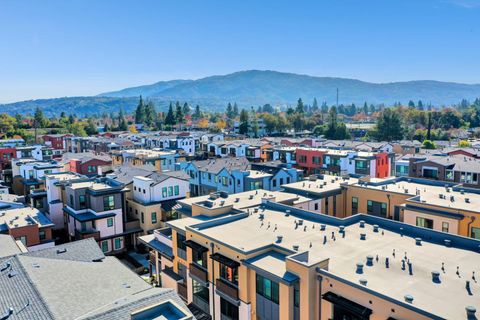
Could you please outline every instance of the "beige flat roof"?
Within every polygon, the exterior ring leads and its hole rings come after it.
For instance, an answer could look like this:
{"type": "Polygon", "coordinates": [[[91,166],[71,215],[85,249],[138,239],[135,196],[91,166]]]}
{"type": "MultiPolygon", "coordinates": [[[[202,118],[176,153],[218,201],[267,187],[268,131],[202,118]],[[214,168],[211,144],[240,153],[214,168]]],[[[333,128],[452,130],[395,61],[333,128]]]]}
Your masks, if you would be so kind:
{"type": "Polygon", "coordinates": [[[306,191],[319,194],[336,190],[341,188],[341,184],[354,184],[358,182],[358,179],[354,178],[343,179],[342,177],[330,175],[323,175],[323,179],[316,179],[314,182],[308,179],[288,184],[282,185],[282,187],[288,188],[304,192],[306,191]]]}
{"type": "MultiPolygon", "coordinates": [[[[200,234],[209,237],[241,251],[248,251],[275,243],[279,234],[283,236],[282,242],[276,245],[292,250],[294,244],[299,246],[298,252],[308,251],[308,262],[312,264],[329,259],[328,272],[359,285],[359,279],[367,279],[367,288],[404,303],[404,296],[410,293],[414,298],[413,306],[448,319],[465,319],[465,306],[480,306],[480,286],[471,280],[473,295],[469,295],[465,288],[465,280],[471,279],[473,271],[480,276],[480,254],[469,251],[430,243],[423,241],[421,246],[415,245],[415,239],[392,232],[380,229],[379,232],[373,232],[373,227],[367,224],[362,229],[359,223],[346,227],[345,239],[338,233],[339,227],[327,225],[325,231],[320,231],[320,223],[304,220],[302,226],[294,227],[299,218],[292,215],[287,217],[283,212],[267,210],[255,213],[250,209],[250,215],[225,224],[194,231],[200,234]],[[405,271],[401,269],[401,261],[405,254],[413,265],[413,276],[408,273],[408,266],[405,271]],[[437,284],[432,282],[431,271],[441,272],[441,283],[437,284]],[[375,258],[372,266],[366,266],[366,255],[378,256],[378,263],[375,258]],[[356,274],[356,262],[364,262],[364,274],[356,274]],[[390,268],[385,267],[385,257],[390,258],[390,268]],[[366,233],[366,240],[360,240],[360,233],[366,233]],[[457,266],[459,266],[460,277],[456,275],[457,266]],[[263,222],[259,218],[260,213],[264,215],[263,222]],[[335,235],[335,241],[330,237],[333,231],[335,235]],[[328,237],[327,242],[323,244],[324,236],[328,237]],[[445,272],[441,271],[442,263],[445,267],[445,272]],[[393,249],[397,255],[393,257],[393,249]]],[[[282,272],[277,260],[266,259],[257,261],[257,267],[274,273],[282,272]]]]}

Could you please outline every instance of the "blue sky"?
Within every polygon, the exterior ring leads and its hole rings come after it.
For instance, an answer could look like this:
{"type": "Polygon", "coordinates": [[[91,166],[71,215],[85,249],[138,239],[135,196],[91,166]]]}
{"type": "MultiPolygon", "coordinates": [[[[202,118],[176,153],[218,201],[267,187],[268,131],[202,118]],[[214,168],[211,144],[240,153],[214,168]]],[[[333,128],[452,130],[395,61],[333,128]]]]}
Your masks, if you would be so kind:
{"type": "Polygon", "coordinates": [[[272,1],[143,1],[99,0],[40,1],[0,0],[0,103],[27,99],[97,94],[106,91],[164,80],[183,78],[195,79],[211,75],[222,74],[249,69],[266,69],[322,76],[346,77],[375,82],[384,82],[427,79],[472,83],[480,83],[480,0],[430,0],[272,1]]]}

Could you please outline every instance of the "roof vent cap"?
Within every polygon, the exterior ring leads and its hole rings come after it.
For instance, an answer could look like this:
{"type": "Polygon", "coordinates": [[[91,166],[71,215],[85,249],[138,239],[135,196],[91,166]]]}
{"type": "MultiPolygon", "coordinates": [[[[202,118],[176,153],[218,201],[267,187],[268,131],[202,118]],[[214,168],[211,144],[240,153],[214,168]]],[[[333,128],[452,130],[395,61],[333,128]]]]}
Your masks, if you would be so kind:
{"type": "Polygon", "coordinates": [[[363,274],[363,264],[362,262],[358,262],[357,264],[356,262],[356,273],[359,274],[363,274]]]}
{"type": "Polygon", "coordinates": [[[366,240],[366,233],[361,233],[360,236],[360,240],[366,240]]]}
{"type": "Polygon", "coordinates": [[[432,271],[431,273],[432,277],[432,282],[436,283],[440,283],[441,282],[440,277],[440,272],[436,271],[432,271]]]}
{"type": "Polygon", "coordinates": [[[414,298],[413,297],[413,296],[408,294],[404,296],[405,301],[408,303],[413,303],[414,298]]]}
{"type": "Polygon", "coordinates": [[[421,246],[422,244],[422,239],[418,237],[416,239],[415,237],[415,242],[417,246],[421,246]]]}

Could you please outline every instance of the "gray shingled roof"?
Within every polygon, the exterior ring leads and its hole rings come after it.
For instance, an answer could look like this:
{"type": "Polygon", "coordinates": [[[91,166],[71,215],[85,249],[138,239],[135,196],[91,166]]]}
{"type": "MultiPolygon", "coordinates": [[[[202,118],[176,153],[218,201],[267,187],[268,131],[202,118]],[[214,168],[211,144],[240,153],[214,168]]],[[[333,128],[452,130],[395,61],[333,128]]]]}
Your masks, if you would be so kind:
{"type": "Polygon", "coordinates": [[[249,160],[245,157],[241,157],[237,158],[225,157],[227,158],[219,158],[206,160],[196,161],[191,162],[200,169],[199,170],[203,172],[218,173],[225,168],[229,171],[236,170],[248,170],[250,166],[249,160]]]}
{"type": "Polygon", "coordinates": [[[0,234],[0,258],[6,257],[21,253],[20,249],[17,245],[14,239],[9,235],[0,234]]]}
{"type": "Polygon", "coordinates": [[[67,260],[89,262],[103,260],[105,256],[96,242],[94,238],[87,238],[87,239],[76,241],[53,247],[27,253],[25,255],[33,257],[37,257],[50,259],[54,259],[67,260]]]}

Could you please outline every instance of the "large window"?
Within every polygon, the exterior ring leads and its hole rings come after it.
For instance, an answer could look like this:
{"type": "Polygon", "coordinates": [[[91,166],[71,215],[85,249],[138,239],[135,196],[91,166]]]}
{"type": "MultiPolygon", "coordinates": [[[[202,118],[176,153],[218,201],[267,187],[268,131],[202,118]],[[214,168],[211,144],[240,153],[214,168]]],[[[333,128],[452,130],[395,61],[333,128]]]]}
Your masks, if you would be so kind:
{"type": "Polygon", "coordinates": [[[408,175],[409,171],[408,173],[408,165],[396,165],[396,171],[397,175],[402,175],[400,176],[408,175]]]}
{"type": "Polygon", "coordinates": [[[201,307],[205,306],[206,311],[203,307],[202,309],[206,312],[210,312],[209,311],[206,307],[209,303],[209,289],[193,279],[192,280],[193,296],[194,303],[197,305],[202,305],[201,307]],[[195,298],[200,298],[201,300],[200,302],[195,298]]]}
{"type": "Polygon", "coordinates": [[[229,267],[221,263],[220,264],[220,277],[232,283],[237,284],[238,284],[238,269],[229,267]]]}
{"type": "Polygon", "coordinates": [[[279,287],[278,283],[257,274],[256,277],[256,293],[273,302],[278,304],[279,302],[279,287]]]}
{"type": "Polygon", "coordinates": [[[454,171],[452,170],[446,170],[446,180],[454,180],[454,171]]]}
{"type": "Polygon", "coordinates": [[[449,232],[449,223],[447,222],[442,222],[442,232],[449,232]]]}
{"type": "Polygon", "coordinates": [[[471,238],[479,239],[480,241],[480,228],[476,227],[471,227],[471,238]]]}
{"type": "Polygon", "coordinates": [[[175,186],[174,187],[174,192],[175,196],[178,196],[179,194],[179,186],[177,185],[175,186]]]}
{"type": "Polygon", "coordinates": [[[298,162],[301,163],[306,163],[307,161],[307,157],[304,155],[300,155],[299,158],[298,162]]]}
{"type": "Polygon", "coordinates": [[[367,168],[367,162],[363,160],[356,160],[355,163],[355,168],[358,169],[362,170],[367,168]]]}
{"type": "Polygon", "coordinates": [[[115,205],[114,201],[114,197],[113,195],[111,196],[107,196],[103,198],[104,208],[104,210],[110,210],[114,209],[115,205]]]}
{"type": "Polygon", "coordinates": [[[220,305],[221,307],[221,318],[227,320],[238,320],[239,318],[239,312],[238,307],[232,304],[226,300],[222,298],[221,299],[220,305]]]}
{"type": "Polygon", "coordinates": [[[82,209],[86,208],[86,196],[84,195],[80,195],[79,198],[79,203],[80,209],[82,209]]]}
{"type": "Polygon", "coordinates": [[[460,182],[462,182],[468,184],[476,184],[478,180],[478,176],[477,173],[467,172],[461,172],[460,178],[460,182]]]}
{"type": "Polygon", "coordinates": [[[167,187],[163,187],[162,190],[162,197],[165,198],[167,197],[167,187]]]}
{"type": "Polygon", "coordinates": [[[115,250],[120,250],[122,247],[122,238],[115,238],[114,241],[114,246],[115,250]]]}
{"type": "Polygon", "coordinates": [[[206,268],[207,268],[207,252],[209,251],[205,250],[198,251],[196,250],[192,250],[192,258],[193,262],[197,264],[206,268]]]}
{"type": "Polygon", "coordinates": [[[434,168],[423,168],[423,177],[426,178],[431,178],[435,179],[438,178],[438,169],[434,168]]]}
{"type": "Polygon", "coordinates": [[[373,213],[373,201],[369,200],[367,202],[367,213],[373,213]]]}
{"type": "Polygon", "coordinates": [[[151,220],[152,224],[156,224],[157,222],[157,216],[156,212],[152,212],[151,215],[151,220]]]}
{"type": "Polygon", "coordinates": [[[313,164],[320,164],[321,162],[321,158],[317,156],[313,156],[312,160],[313,164]]]}
{"type": "Polygon", "coordinates": [[[352,197],[352,214],[357,214],[358,212],[358,198],[356,197],[352,197]]]}
{"type": "Polygon", "coordinates": [[[168,195],[169,197],[173,196],[173,188],[174,187],[170,186],[168,188],[168,195]]]}
{"type": "Polygon", "coordinates": [[[253,182],[250,182],[250,190],[255,190],[264,188],[263,187],[263,182],[261,181],[257,181],[253,182]]]}
{"type": "Polygon", "coordinates": [[[113,221],[114,223],[113,218],[107,218],[107,227],[112,227],[113,225],[113,221]]]}
{"type": "Polygon", "coordinates": [[[177,247],[177,251],[178,257],[183,258],[181,259],[186,259],[186,249],[185,240],[186,240],[185,236],[177,232],[176,235],[177,242],[176,240],[177,247]]]}
{"type": "Polygon", "coordinates": [[[101,247],[103,252],[108,252],[109,248],[108,247],[108,242],[109,241],[105,240],[101,242],[101,247]]]}
{"type": "Polygon", "coordinates": [[[416,220],[416,226],[432,229],[433,229],[433,220],[424,218],[422,217],[417,217],[416,220]]]}
{"type": "Polygon", "coordinates": [[[40,230],[39,233],[39,240],[42,241],[46,239],[46,232],[44,230],[40,230]]]}

